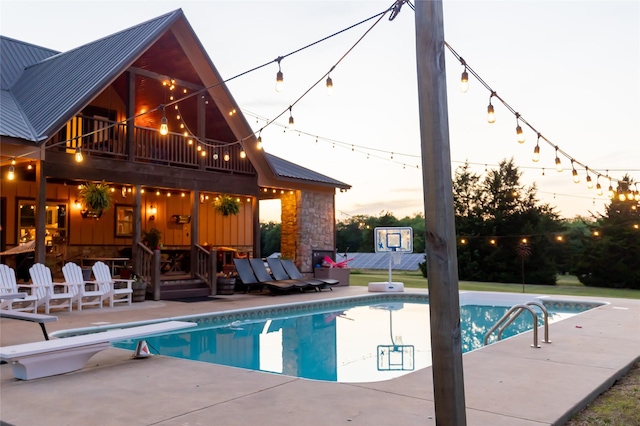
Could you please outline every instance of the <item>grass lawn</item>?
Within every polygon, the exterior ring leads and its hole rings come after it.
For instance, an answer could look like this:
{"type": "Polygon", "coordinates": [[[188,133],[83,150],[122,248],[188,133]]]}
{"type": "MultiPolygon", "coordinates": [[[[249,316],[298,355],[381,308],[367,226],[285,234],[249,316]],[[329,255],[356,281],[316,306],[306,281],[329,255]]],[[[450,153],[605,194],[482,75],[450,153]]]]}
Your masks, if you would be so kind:
{"type": "MultiPolygon", "coordinates": [[[[536,294],[582,296],[640,299],[640,290],[588,287],[581,284],[575,276],[567,276],[563,275],[558,277],[557,285],[539,285],[525,284],[524,293],[536,294]]],[[[487,291],[500,292],[523,293],[522,283],[511,284],[459,281],[459,290],[487,291]]],[[[388,281],[388,272],[379,270],[364,270],[352,269],[350,273],[350,285],[367,286],[369,282],[380,282],[388,281]]],[[[427,281],[419,271],[393,271],[392,278],[393,282],[402,282],[406,288],[427,288],[427,281]]]]}
{"type": "MultiPolygon", "coordinates": [[[[582,411],[571,419],[565,426],[596,426],[600,425],[617,426],[640,425],[640,361],[610,389],[601,395],[582,411]]],[[[640,290],[599,288],[595,287],[587,287],[580,283],[575,276],[559,276],[556,286],[542,285],[525,285],[524,292],[534,294],[605,297],[614,298],[640,299],[640,290]]],[[[466,290],[522,293],[523,289],[521,283],[508,284],[459,281],[459,290],[466,290]]],[[[352,269],[350,273],[350,285],[367,286],[369,282],[383,282],[389,280],[388,271],[356,270],[352,269]]],[[[395,282],[403,282],[406,288],[427,288],[427,281],[420,272],[394,271],[391,278],[395,282]]]]}

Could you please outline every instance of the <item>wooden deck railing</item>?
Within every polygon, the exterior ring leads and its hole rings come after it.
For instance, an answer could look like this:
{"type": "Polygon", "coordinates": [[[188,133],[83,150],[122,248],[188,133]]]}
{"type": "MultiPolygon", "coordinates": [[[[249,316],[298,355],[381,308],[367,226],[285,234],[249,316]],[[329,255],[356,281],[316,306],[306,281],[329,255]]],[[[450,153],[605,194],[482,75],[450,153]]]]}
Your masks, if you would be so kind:
{"type": "Polygon", "coordinates": [[[196,268],[195,275],[207,283],[211,290],[211,294],[215,296],[217,285],[216,286],[217,257],[215,251],[210,251],[199,245],[195,245],[196,257],[196,268]]]}
{"type": "Polygon", "coordinates": [[[255,174],[255,170],[249,161],[241,157],[242,145],[233,142],[225,143],[205,138],[202,144],[195,139],[178,133],[171,133],[162,136],[157,129],[134,126],[134,152],[129,153],[127,139],[127,124],[94,117],[78,116],[73,119],[55,136],[46,144],[52,148],[73,153],[76,148],[81,148],[84,155],[99,156],[127,160],[131,154],[133,161],[166,165],[177,167],[255,174]]]}

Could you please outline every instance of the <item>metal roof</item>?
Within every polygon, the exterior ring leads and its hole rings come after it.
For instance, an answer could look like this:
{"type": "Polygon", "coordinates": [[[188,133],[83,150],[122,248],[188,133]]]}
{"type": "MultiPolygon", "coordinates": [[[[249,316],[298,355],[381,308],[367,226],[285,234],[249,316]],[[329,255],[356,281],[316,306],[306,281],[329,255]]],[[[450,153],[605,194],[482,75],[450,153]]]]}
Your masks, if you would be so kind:
{"type": "Polygon", "coordinates": [[[345,189],[351,189],[350,185],[298,165],[268,153],[264,151],[265,158],[266,158],[274,173],[279,178],[284,178],[307,181],[314,183],[326,184],[335,187],[345,189]]]}
{"type": "MultiPolygon", "coordinates": [[[[30,123],[36,134],[27,140],[39,141],[46,138],[69,119],[69,115],[74,114],[95,97],[114,79],[119,75],[177,19],[183,15],[182,10],[177,10],[66,52],[52,55],[26,66],[12,85],[2,89],[8,89],[19,106],[26,122],[30,123]]],[[[43,49],[23,44],[24,50],[13,49],[13,53],[20,53],[12,62],[14,68],[10,68],[14,74],[18,71],[17,66],[21,63],[25,64],[29,56],[43,55],[43,49]]],[[[14,115],[7,111],[7,119],[11,119],[14,115]]],[[[13,76],[9,76],[6,83],[10,83],[13,76]]],[[[3,106],[2,115],[4,121],[5,113],[3,106]]],[[[3,41],[3,63],[4,61],[4,39],[3,41]]]]}

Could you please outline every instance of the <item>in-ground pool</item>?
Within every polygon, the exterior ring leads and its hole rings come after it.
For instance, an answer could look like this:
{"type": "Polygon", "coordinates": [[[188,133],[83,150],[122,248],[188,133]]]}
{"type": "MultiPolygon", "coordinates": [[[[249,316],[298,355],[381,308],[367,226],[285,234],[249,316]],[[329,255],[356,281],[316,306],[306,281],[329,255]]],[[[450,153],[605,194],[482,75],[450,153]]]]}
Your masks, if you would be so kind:
{"type": "MultiPolygon", "coordinates": [[[[300,303],[263,308],[175,318],[170,319],[197,321],[198,328],[145,338],[152,353],[310,379],[343,382],[366,382],[386,380],[429,366],[431,362],[428,295],[404,294],[379,294],[307,303],[300,303]]],[[[515,304],[534,300],[544,303],[549,313],[550,323],[595,307],[600,304],[554,300],[523,295],[463,293],[460,298],[461,325],[463,353],[482,347],[485,333],[515,304]]],[[[533,321],[530,314],[526,313],[517,318],[504,332],[503,339],[531,329],[533,321]]],[[[113,344],[118,348],[135,349],[136,341],[124,341],[113,344]]]]}

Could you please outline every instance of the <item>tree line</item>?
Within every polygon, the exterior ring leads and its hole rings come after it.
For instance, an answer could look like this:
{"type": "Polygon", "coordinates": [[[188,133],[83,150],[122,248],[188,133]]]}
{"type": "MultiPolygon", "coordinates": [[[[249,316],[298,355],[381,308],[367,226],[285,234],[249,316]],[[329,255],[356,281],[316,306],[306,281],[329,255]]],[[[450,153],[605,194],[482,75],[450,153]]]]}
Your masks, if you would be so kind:
{"type": "MultiPolygon", "coordinates": [[[[496,169],[487,170],[483,176],[472,172],[468,164],[458,167],[453,178],[454,203],[459,279],[471,281],[554,285],[558,274],[575,274],[583,284],[591,286],[640,289],[640,201],[613,197],[603,213],[569,219],[561,218],[548,203],[541,203],[537,198],[536,185],[526,186],[520,183],[521,173],[512,160],[502,160],[496,169]]],[[[336,222],[336,249],[337,253],[352,252],[374,252],[374,231],[376,227],[411,227],[413,231],[413,253],[425,253],[425,218],[421,212],[411,217],[397,218],[390,212],[384,211],[377,216],[358,215],[336,222]]],[[[273,222],[261,224],[261,238],[262,252],[265,256],[280,249],[280,225],[273,222]]],[[[618,185],[617,194],[628,193],[634,182],[626,175],[618,185]]],[[[427,267],[425,261],[421,266],[422,273],[427,277],[427,267]]]]}

